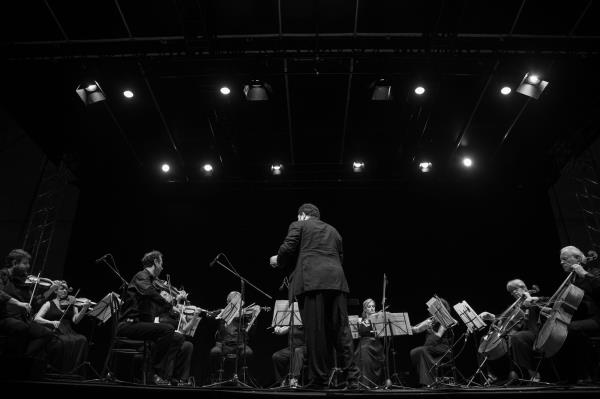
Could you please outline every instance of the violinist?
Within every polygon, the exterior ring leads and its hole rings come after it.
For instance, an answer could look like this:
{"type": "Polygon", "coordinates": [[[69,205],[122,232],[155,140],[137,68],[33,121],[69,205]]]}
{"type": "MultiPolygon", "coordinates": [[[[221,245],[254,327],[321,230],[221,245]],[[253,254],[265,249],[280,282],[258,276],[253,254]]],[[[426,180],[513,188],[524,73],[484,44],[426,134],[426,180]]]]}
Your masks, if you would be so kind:
{"type": "Polygon", "coordinates": [[[589,263],[582,251],[573,246],[566,246],[560,250],[560,263],[565,272],[574,274],[573,284],[583,290],[583,298],[568,327],[568,334],[565,344],[560,352],[561,362],[569,365],[568,370],[571,374],[568,378],[580,382],[591,382],[590,373],[597,361],[594,355],[589,338],[589,336],[600,336],[600,268],[589,263]],[[572,374],[577,371],[577,376],[572,374]]]}
{"type": "MultiPolygon", "coordinates": [[[[518,307],[514,311],[516,314],[515,319],[515,323],[506,334],[510,359],[512,360],[511,369],[509,372],[509,379],[514,380],[524,376],[524,371],[526,370],[531,381],[538,382],[541,378],[539,372],[536,371],[536,366],[533,359],[533,344],[538,332],[537,322],[539,314],[539,308],[537,305],[541,300],[537,297],[532,296],[530,291],[524,281],[519,279],[514,279],[507,282],[506,290],[514,299],[524,298],[518,307]],[[517,366],[517,370],[512,366],[517,366]]],[[[497,317],[493,314],[488,312],[481,312],[480,317],[488,322],[510,317],[510,315],[504,314],[497,317]]]]}
{"type": "Polygon", "coordinates": [[[237,354],[242,359],[249,360],[253,355],[252,349],[248,344],[248,335],[246,329],[247,319],[253,315],[246,312],[242,312],[243,321],[240,327],[239,313],[239,307],[244,305],[241,298],[241,294],[236,291],[232,291],[227,296],[227,305],[217,318],[219,322],[218,329],[216,333],[216,341],[215,345],[210,351],[211,362],[215,365],[224,356],[228,354],[237,354]]]}
{"type": "Polygon", "coordinates": [[[359,320],[358,327],[359,341],[354,354],[355,362],[360,371],[360,382],[369,387],[378,387],[383,381],[383,377],[384,363],[385,359],[383,346],[379,339],[375,337],[373,327],[369,317],[375,314],[376,306],[374,299],[368,298],[363,303],[363,309],[362,316],[359,320]]]}
{"type": "Polygon", "coordinates": [[[74,304],[76,298],[67,294],[73,290],[68,286],[66,282],[62,281],[59,286],[53,299],[44,303],[36,315],[34,320],[38,323],[46,326],[54,330],[55,339],[52,340],[48,347],[48,355],[50,364],[60,373],[68,373],[76,368],[86,360],[88,345],[87,338],[74,330],[73,325],[79,323],[85,315],[90,305],[89,300],[85,301],[80,311],[74,304]]]}
{"type": "Polygon", "coordinates": [[[31,321],[31,314],[33,287],[25,283],[29,271],[31,257],[29,253],[21,249],[14,249],[5,257],[5,266],[0,271],[0,333],[7,335],[14,344],[9,346],[13,351],[13,355],[22,355],[44,359],[46,346],[52,338],[52,330],[31,321]]]}
{"type": "Polygon", "coordinates": [[[158,385],[169,385],[166,366],[174,359],[177,352],[181,346],[184,338],[181,334],[175,334],[175,329],[172,325],[165,323],[154,323],[154,319],[162,313],[165,308],[170,308],[171,304],[160,295],[159,291],[153,284],[163,270],[163,256],[161,252],[154,250],[145,254],[141,261],[144,268],[135,275],[129,284],[119,319],[117,334],[123,337],[139,340],[150,340],[155,342],[152,353],[151,363],[154,370],[153,382],[158,385]]]}

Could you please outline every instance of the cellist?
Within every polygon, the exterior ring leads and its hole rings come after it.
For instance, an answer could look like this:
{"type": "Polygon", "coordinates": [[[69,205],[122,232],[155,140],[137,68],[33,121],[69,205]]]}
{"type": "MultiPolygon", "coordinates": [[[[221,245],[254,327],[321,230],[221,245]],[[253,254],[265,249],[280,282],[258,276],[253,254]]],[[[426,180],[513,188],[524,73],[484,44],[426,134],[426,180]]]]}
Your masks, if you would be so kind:
{"type": "MultiPolygon", "coordinates": [[[[514,279],[507,282],[506,287],[507,292],[516,299],[524,297],[524,299],[518,308],[514,310],[519,321],[506,334],[508,338],[508,352],[512,363],[509,378],[514,379],[521,377],[525,377],[524,372],[527,371],[529,378],[533,381],[540,381],[540,374],[535,369],[533,358],[533,343],[537,334],[537,326],[536,322],[539,314],[537,304],[539,298],[531,295],[535,290],[530,291],[524,281],[520,279],[514,279]],[[519,376],[513,366],[518,366],[521,375],[519,376]]],[[[483,312],[479,315],[486,321],[496,321],[496,316],[488,312],[483,312]]],[[[509,316],[504,314],[500,316],[509,316]]]]}
{"type": "MultiPolygon", "coordinates": [[[[560,250],[560,262],[564,272],[576,274],[572,284],[582,289],[584,293],[583,298],[568,327],[568,333],[566,342],[560,352],[561,358],[568,365],[567,369],[571,371],[577,371],[577,382],[591,382],[590,373],[596,359],[588,337],[595,335],[600,335],[600,268],[594,265],[589,264],[588,260],[581,250],[573,246],[566,246],[560,250]]],[[[570,375],[571,379],[575,376],[570,375]]]]}

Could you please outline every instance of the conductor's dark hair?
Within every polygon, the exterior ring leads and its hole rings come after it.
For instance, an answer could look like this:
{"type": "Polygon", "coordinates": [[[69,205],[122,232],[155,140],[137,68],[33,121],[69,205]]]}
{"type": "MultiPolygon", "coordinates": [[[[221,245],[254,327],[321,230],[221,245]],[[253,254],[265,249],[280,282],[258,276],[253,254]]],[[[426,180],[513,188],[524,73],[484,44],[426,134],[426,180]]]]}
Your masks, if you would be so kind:
{"type": "Polygon", "coordinates": [[[154,261],[163,257],[162,253],[156,250],[152,250],[144,255],[141,260],[142,264],[145,268],[154,266],[154,261]]]}
{"type": "Polygon", "coordinates": [[[317,219],[320,219],[320,213],[318,208],[314,204],[306,203],[302,205],[301,205],[299,209],[298,210],[298,215],[304,213],[307,215],[317,219]]]}
{"type": "Polygon", "coordinates": [[[5,265],[6,267],[10,267],[21,262],[21,261],[26,260],[30,261],[31,259],[31,255],[26,251],[22,249],[14,249],[9,252],[9,253],[5,258],[5,265]]]}

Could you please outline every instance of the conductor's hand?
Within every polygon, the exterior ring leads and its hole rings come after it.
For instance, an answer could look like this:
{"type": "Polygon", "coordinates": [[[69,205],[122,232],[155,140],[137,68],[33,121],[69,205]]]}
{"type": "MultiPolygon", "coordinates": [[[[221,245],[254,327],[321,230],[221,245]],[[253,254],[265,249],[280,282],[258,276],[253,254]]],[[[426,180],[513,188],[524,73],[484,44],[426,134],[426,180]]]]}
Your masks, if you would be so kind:
{"type": "Polygon", "coordinates": [[[277,263],[278,257],[279,256],[275,255],[270,257],[270,266],[274,268],[278,267],[278,261],[277,263]]]}

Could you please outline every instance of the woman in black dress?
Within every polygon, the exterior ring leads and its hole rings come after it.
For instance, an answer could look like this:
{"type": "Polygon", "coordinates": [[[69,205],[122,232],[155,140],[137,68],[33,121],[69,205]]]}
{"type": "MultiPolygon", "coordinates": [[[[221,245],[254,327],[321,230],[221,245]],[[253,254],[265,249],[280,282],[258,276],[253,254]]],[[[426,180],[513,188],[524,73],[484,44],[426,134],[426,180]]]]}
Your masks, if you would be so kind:
{"type": "Polygon", "coordinates": [[[379,339],[375,337],[369,316],[375,314],[375,302],[370,298],[363,301],[363,312],[358,324],[359,341],[354,354],[354,359],[356,364],[360,371],[360,377],[359,382],[369,387],[377,387],[383,383],[384,351],[383,346],[379,339]]]}
{"type": "MultiPolygon", "coordinates": [[[[413,370],[417,375],[420,385],[427,386],[434,382],[437,371],[434,366],[437,361],[444,355],[449,348],[451,343],[445,328],[432,318],[428,318],[416,326],[411,327],[414,334],[426,332],[425,341],[423,345],[412,349],[410,355],[413,370]]],[[[445,299],[441,298],[440,299],[446,308],[450,313],[450,307],[448,303],[445,299]]]]}
{"type": "Polygon", "coordinates": [[[78,324],[87,311],[90,305],[89,301],[85,302],[80,310],[73,305],[75,298],[68,295],[69,288],[65,281],[61,283],[56,292],[55,298],[44,303],[38,312],[35,317],[35,321],[53,329],[55,337],[48,346],[48,355],[50,364],[57,372],[64,373],[68,373],[72,372],[86,360],[88,345],[87,338],[73,330],[73,324],[78,324]]]}

